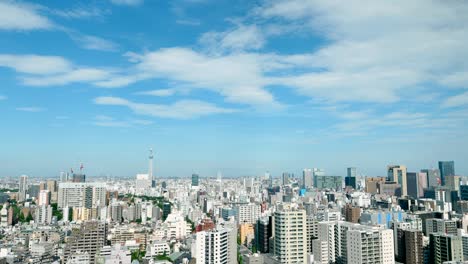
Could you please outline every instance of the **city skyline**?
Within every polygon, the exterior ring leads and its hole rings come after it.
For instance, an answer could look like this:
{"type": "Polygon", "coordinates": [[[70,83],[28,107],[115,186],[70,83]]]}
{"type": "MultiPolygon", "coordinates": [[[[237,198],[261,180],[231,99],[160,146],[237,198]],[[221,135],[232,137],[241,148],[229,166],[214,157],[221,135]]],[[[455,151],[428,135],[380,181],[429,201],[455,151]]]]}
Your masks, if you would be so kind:
{"type": "Polygon", "coordinates": [[[147,170],[147,148],[154,148],[154,177],[189,177],[194,173],[205,176],[221,172],[228,177],[261,175],[269,170],[276,178],[286,171],[300,177],[302,168],[324,168],[327,174],[346,176],[346,167],[357,167],[361,173],[370,176],[386,176],[386,165],[395,164],[406,165],[411,172],[438,167],[437,161],[455,161],[457,175],[468,175],[468,136],[466,132],[468,115],[468,65],[467,2],[431,1],[367,2],[365,11],[362,2],[351,2],[346,5],[324,1],[276,0],[250,1],[176,0],[172,1],[113,0],[76,3],[57,1],[0,1],[0,108],[1,128],[0,177],[17,177],[21,175],[52,177],[84,162],[88,176],[110,175],[131,177],[147,170]]]}

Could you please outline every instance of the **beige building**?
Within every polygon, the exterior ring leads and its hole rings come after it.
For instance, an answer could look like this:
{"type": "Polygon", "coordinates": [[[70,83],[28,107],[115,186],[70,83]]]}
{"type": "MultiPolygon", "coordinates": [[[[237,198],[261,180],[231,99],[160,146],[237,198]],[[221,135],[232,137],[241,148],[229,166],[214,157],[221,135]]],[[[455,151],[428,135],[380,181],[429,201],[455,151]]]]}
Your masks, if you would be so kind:
{"type": "Polygon", "coordinates": [[[407,194],[407,170],[406,166],[400,165],[389,165],[387,168],[388,175],[387,180],[393,182],[395,182],[401,185],[401,196],[406,196],[407,194]]]}

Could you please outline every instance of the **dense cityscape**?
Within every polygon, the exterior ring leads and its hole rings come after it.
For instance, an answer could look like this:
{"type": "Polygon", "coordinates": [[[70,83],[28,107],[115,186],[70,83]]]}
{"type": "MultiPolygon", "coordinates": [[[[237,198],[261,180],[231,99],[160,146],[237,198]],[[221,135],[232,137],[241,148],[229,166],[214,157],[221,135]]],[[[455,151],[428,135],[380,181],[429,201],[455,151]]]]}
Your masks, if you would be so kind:
{"type": "Polygon", "coordinates": [[[150,149],[148,173],[138,173],[133,179],[101,179],[86,175],[82,163],[78,172],[61,172],[59,178],[39,179],[23,175],[16,179],[3,179],[1,185],[0,234],[0,263],[75,263],[79,264],[194,263],[244,263],[248,264],[311,263],[317,264],[340,263],[396,263],[419,264],[466,263],[468,256],[468,177],[455,174],[455,161],[439,161],[438,167],[411,172],[403,165],[388,165],[385,177],[365,177],[359,174],[359,169],[352,167],[346,169],[346,176],[333,176],[318,168],[305,168],[301,176],[286,172],[279,175],[266,174],[254,177],[223,178],[220,171],[216,177],[209,178],[193,173],[191,177],[167,179],[158,177],[153,168],[154,156],[150,149]]]}
{"type": "Polygon", "coordinates": [[[0,0],[0,264],[468,264],[468,0],[38,0],[0,0]]]}

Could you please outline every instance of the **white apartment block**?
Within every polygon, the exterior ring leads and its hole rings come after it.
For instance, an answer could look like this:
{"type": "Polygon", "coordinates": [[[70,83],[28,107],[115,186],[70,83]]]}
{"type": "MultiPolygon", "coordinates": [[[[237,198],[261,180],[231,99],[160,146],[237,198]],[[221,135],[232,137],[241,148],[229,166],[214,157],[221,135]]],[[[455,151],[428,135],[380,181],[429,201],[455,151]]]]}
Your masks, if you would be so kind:
{"type": "Polygon", "coordinates": [[[243,204],[237,205],[234,207],[236,211],[236,219],[239,225],[240,224],[246,223],[255,224],[261,215],[261,206],[257,204],[243,204]]]}
{"type": "Polygon", "coordinates": [[[35,219],[36,223],[41,224],[51,224],[52,220],[52,207],[49,205],[43,205],[37,207],[35,213],[35,219]]]}
{"type": "Polygon", "coordinates": [[[104,207],[106,204],[106,187],[104,183],[83,183],[65,182],[59,183],[58,200],[58,208],[69,207],[75,208],[80,207],[84,207],[88,208],[97,207],[104,207]]]}
{"type": "Polygon", "coordinates": [[[191,254],[195,256],[197,264],[228,264],[237,263],[237,229],[234,227],[226,227],[218,226],[215,230],[198,232],[196,235],[196,239],[195,248],[191,254]]]}
{"type": "Polygon", "coordinates": [[[318,225],[318,239],[313,242],[313,249],[314,259],[317,263],[326,264],[330,262],[335,263],[359,263],[390,264],[394,264],[394,249],[393,230],[378,226],[369,226],[340,221],[332,221],[330,222],[320,222],[318,225]]]}
{"type": "Polygon", "coordinates": [[[274,252],[281,263],[306,263],[307,259],[307,231],[306,211],[302,209],[298,209],[295,204],[280,204],[278,207],[274,215],[274,252]]]}

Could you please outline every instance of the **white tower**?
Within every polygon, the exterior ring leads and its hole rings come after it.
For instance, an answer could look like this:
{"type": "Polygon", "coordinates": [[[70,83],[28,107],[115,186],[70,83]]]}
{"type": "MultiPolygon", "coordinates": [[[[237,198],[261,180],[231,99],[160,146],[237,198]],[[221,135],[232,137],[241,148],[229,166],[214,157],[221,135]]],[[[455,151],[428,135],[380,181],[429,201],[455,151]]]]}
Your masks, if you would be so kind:
{"type": "Polygon", "coordinates": [[[153,175],[153,160],[154,156],[153,154],[153,150],[151,147],[149,151],[150,152],[149,157],[149,168],[148,177],[152,182],[152,187],[155,187],[155,181],[153,175]]]}

